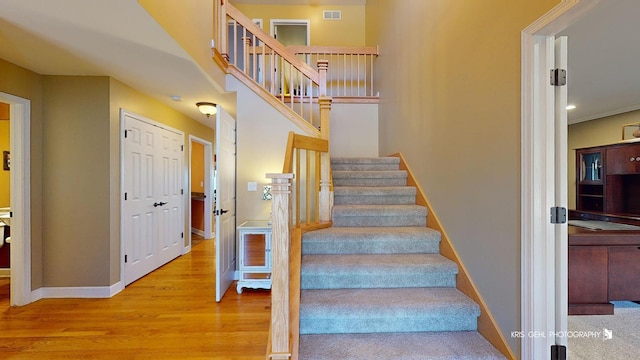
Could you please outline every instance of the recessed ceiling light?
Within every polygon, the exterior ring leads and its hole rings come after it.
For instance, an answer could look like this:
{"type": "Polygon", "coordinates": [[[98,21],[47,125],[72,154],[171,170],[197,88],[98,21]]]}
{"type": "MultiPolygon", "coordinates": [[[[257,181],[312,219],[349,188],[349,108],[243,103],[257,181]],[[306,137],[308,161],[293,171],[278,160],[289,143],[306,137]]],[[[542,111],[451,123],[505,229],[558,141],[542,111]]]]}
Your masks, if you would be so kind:
{"type": "Polygon", "coordinates": [[[572,104],[568,104],[570,105],[567,105],[566,110],[572,110],[576,108],[576,106],[572,104]]]}
{"type": "Polygon", "coordinates": [[[181,96],[176,95],[172,95],[171,98],[172,100],[177,102],[182,101],[182,100],[181,96]]]}

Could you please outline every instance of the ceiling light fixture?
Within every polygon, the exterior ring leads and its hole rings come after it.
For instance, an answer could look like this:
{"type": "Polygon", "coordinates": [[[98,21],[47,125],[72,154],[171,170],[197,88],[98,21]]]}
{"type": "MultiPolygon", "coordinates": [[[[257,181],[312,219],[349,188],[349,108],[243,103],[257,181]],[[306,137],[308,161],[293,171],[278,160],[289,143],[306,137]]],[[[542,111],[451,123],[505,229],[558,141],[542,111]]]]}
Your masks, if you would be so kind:
{"type": "Polygon", "coordinates": [[[568,106],[567,104],[566,110],[572,110],[576,108],[576,106],[571,104],[569,104],[568,106]]]}
{"type": "Polygon", "coordinates": [[[217,113],[217,106],[215,103],[207,102],[197,102],[196,105],[201,113],[206,115],[208,117],[217,113]]]}

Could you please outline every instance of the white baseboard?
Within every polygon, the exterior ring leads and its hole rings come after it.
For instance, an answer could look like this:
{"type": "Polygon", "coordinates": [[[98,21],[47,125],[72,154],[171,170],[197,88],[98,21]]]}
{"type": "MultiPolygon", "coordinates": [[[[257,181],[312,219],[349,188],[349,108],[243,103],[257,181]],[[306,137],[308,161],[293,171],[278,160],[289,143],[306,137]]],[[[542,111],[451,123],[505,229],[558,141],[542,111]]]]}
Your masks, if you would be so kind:
{"type": "Polygon", "coordinates": [[[200,236],[205,237],[205,235],[204,231],[193,227],[191,228],[191,232],[200,236]]]}
{"type": "Polygon", "coordinates": [[[46,287],[38,289],[32,292],[32,301],[34,301],[45,298],[110,298],[122,291],[124,287],[120,281],[115,284],[110,286],[98,287],[46,287]]]}

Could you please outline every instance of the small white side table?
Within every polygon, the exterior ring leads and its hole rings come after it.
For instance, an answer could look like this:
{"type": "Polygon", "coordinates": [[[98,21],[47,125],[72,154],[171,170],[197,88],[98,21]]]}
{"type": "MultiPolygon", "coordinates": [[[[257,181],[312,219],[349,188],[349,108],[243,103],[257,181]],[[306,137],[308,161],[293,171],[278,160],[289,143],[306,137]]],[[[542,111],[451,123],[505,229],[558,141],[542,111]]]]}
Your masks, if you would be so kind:
{"type": "Polygon", "coordinates": [[[243,288],[254,288],[271,289],[272,282],[271,277],[271,226],[270,221],[264,220],[255,220],[253,221],[246,221],[237,227],[238,233],[239,269],[239,280],[237,283],[237,292],[241,294],[243,288]]]}

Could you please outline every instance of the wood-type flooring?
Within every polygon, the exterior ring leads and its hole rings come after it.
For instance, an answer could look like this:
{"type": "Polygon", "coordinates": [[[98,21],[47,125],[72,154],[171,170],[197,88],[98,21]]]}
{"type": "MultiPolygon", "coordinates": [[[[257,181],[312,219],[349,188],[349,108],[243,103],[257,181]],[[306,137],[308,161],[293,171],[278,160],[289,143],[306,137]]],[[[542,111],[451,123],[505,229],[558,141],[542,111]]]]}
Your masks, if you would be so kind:
{"type": "Polygon", "coordinates": [[[128,286],[120,293],[109,299],[43,299],[23,307],[9,307],[9,279],[0,279],[0,359],[196,359],[265,360],[270,318],[270,291],[245,289],[242,295],[237,294],[233,284],[220,303],[215,303],[215,242],[211,240],[195,244],[190,253],[180,257],[128,286]]]}

